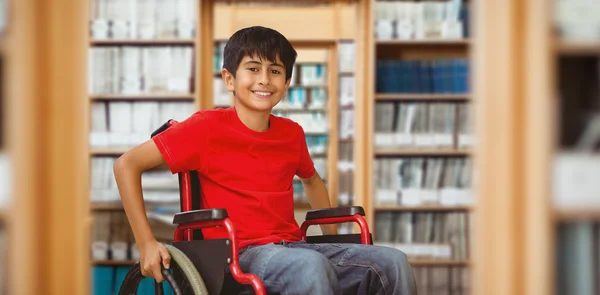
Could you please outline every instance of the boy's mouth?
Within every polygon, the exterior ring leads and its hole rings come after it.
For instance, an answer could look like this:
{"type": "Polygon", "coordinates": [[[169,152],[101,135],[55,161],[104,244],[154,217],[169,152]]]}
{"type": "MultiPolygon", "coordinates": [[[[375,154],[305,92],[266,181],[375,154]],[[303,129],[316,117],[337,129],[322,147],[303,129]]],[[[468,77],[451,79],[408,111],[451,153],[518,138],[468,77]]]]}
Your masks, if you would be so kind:
{"type": "Polygon", "coordinates": [[[259,98],[266,99],[270,97],[273,93],[274,92],[258,91],[251,91],[253,94],[259,98]]]}

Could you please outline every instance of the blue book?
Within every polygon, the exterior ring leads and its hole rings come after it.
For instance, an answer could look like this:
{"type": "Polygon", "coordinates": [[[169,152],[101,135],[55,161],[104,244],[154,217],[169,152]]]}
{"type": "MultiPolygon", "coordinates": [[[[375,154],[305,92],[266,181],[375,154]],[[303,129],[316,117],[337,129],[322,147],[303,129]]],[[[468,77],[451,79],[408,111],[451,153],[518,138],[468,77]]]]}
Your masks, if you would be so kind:
{"type": "Polygon", "coordinates": [[[461,89],[463,93],[469,93],[470,91],[470,86],[469,88],[470,82],[470,65],[468,60],[464,59],[462,63],[461,69],[462,75],[462,82],[461,89]]]}
{"type": "Polygon", "coordinates": [[[442,78],[441,76],[442,82],[442,93],[448,94],[453,92],[452,80],[453,81],[452,59],[442,59],[442,78]]]}
{"type": "Polygon", "coordinates": [[[411,75],[412,79],[411,80],[412,92],[415,93],[421,93],[420,78],[419,79],[420,73],[420,60],[412,60],[411,63],[411,75]]]}
{"type": "Polygon", "coordinates": [[[451,93],[462,93],[462,71],[461,67],[462,67],[461,59],[452,59],[451,61],[452,77],[451,82],[452,89],[451,93]]]}
{"type": "Polygon", "coordinates": [[[382,60],[377,60],[376,63],[375,76],[376,74],[376,92],[379,93],[383,93],[384,91],[383,80],[384,76],[383,75],[384,71],[383,69],[384,65],[384,61],[382,60]]]}
{"type": "Polygon", "coordinates": [[[443,62],[442,64],[441,60],[437,59],[438,60],[433,60],[431,61],[432,71],[431,70],[432,77],[433,93],[443,93],[442,76],[442,68],[443,62]]]}
{"type": "Polygon", "coordinates": [[[112,289],[114,277],[114,268],[111,266],[92,266],[92,295],[112,295],[112,289]]]}
{"type": "Polygon", "coordinates": [[[387,60],[385,64],[385,69],[384,73],[385,79],[385,93],[395,93],[400,91],[401,87],[400,83],[401,81],[401,72],[400,65],[401,61],[397,60],[387,60]]]}

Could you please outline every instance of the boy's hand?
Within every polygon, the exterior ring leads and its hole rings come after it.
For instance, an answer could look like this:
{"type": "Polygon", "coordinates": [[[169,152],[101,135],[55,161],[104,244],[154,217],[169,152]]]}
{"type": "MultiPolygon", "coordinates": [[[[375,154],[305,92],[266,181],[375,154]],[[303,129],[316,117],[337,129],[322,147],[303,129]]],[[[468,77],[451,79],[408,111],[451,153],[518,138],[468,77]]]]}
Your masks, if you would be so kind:
{"type": "Polygon", "coordinates": [[[159,283],[163,281],[164,279],[161,272],[161,261],[165,269],[169,269],[170,260],[170,256],[165,246],[161,243],[155,240],[147,242],[140,248],[140,263],[142,275],[146,277],[151,277],[155,279],[159,283]]]}

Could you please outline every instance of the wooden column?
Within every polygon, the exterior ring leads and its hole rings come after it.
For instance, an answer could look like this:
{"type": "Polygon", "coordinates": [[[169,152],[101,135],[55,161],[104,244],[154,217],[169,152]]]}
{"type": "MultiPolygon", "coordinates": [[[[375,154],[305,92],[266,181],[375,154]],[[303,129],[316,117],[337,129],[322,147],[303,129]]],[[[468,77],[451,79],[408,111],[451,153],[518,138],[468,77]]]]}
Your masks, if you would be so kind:
{"type": "Polygon", "coordinates": [[[89,194],[87,137],[88,123],[87,81],[88,1],[74,0],[38,1],[31,0],[10,1],[11,10],[9,52],[7,63],[9,113],[9,150],[13,159],[15,177],[9,261],[10,294],[89,294],[89,227],[88,210],[89,194]]]}
{"type": "Polygon", "coordinates": [[[509,0],[505,1],[476,1],[473,15],[475,19],[474,58],[472,77],[476,102],[477,130],[477,145],[475,159],[477,180],[477,208],[473,222],[474,232],[474,257],[473,294],[499,295],[538,294],[548,294],[548,246],[552,243],[549,239],[547,217],[547,179],[549,174],[548,151],[551,127],[549,123],[548,103],[551,98],[547,82],[547,30],[540,25],[545,11],[537,11],[536,7],[546,6],[541,1],[533,0],[528,1],[509,0]]]}

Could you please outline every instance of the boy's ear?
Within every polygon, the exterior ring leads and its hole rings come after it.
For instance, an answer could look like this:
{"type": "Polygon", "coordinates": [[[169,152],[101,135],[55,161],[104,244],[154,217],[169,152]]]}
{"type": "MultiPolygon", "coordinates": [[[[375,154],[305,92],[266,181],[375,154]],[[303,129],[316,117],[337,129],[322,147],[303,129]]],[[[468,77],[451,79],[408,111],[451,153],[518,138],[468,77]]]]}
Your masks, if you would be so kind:
{"type": "Polygon", "coordinates": [[[235,78],[233,76],[227,69],[222,69],[221,72],[222,78],[225,84],[227,89],[229,92],[233,92],[235,90],[234,85],[235,78]]]}

